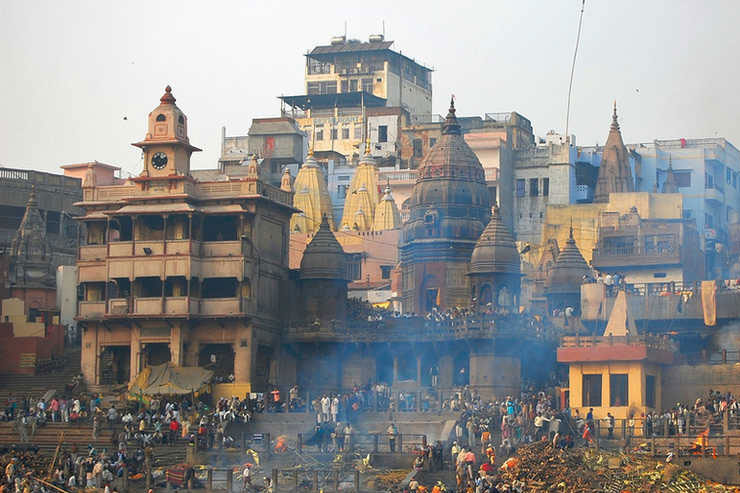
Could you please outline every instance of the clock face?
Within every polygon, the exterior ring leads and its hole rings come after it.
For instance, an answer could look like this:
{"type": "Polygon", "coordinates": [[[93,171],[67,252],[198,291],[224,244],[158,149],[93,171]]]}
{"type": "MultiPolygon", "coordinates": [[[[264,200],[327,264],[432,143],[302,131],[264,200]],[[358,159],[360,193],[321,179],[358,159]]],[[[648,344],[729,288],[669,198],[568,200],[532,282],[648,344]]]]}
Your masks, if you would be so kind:
{"type": "Polygon", "coordinates": [[[163,152],[156,152],[153,156],[151,161],[152,165],[155,169],[159,170],[163,169],[166,165],[168,161],[167,155],[163,152]]]}

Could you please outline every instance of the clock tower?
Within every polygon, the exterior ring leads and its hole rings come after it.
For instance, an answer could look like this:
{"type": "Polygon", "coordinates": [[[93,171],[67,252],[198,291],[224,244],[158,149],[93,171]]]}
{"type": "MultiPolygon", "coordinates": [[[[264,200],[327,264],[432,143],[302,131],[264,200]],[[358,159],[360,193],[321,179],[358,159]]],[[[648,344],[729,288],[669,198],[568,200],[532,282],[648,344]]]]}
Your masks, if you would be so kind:
{"type": "Polygon", "coordinates": [[[190,144],[187,132],[187,118],[181,110],[175,105],[176,100],[169,84],[165,89],[165,93],[160,100],[160,105],[151,112],[148,117],[148,131],[143,141],[131,144],[142,149],[144,154],[144,166],[141,177],[158,177],[185,176],[189,175],[190,165],[190,157],[192,152],[202,150],[190,144]]]}

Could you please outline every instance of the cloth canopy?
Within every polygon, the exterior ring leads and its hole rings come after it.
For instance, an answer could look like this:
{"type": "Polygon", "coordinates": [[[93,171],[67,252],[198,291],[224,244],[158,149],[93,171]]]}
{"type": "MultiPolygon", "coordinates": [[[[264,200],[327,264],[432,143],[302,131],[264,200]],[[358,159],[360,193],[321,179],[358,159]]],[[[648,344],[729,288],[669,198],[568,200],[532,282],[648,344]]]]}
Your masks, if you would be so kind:
{"type": "Polygon", "coordinates": [[[179,367],[169,363],[145,368],[129,386],[129,394],[134,395],[181,395],[199,392],[202,388],[208,384],[213,376],[213,372],[199,367],[179,367]]]}

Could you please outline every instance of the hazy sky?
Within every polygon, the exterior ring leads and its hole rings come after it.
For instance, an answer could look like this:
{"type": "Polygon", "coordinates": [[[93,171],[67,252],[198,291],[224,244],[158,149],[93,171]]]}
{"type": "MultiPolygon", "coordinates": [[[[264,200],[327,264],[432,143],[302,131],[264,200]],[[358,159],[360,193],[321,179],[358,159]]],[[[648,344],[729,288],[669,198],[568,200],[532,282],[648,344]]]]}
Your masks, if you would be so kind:
{"type": "MultiPolygon", "coordinates": [[[[350,2],[214,1],[63,1],[1,0],[0,9],[0,165],[58,171],[58,165],[95,160],[112,163],[137,174],[141,167],[139,150],[128,145],[145,137],[147,115],[157,104],[166,84],[171,84],[179,106],[188,116],[191,143],[205,150],[193,156],[193,168],[214,167],[220,151],[220,128],[226,126],[228,135],[246,134],[252,118],[279,115],[278,96],[303,93],[304,52],[343,32],[346,20],[349,37],[364,39],[380,30],[384,20],[387,38],[395,41],[394,48],[433,67],[434,113],[445,113],[451,92],[457,96],[458,115],[481,115],[485,112],[517,111],[530,119],[538,136],[551,129],[564,132],[568,82],[581,0],[435,1],[350,2]]],[[[605,142],[613,102],[616,98],[626,142],[664,138],[724,136],[740,148],[740,1],[705,1],[587,0],[576,70],[570,128],[582,146],[605,142]]]]}

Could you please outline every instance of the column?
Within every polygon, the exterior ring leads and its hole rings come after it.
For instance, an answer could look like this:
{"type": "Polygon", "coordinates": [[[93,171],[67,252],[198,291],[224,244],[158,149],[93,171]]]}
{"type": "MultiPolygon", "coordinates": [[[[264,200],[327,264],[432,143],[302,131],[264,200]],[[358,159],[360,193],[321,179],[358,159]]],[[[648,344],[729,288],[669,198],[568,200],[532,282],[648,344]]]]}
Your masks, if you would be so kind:
{"type": "Polygon", "coordinates": [[[253,367],[256,360],[256,343],[253,337],[253,328],[250,326],[241,326],[234,331],[236,336],[234,341],[234,369],[235,383],[243,384],[252,383],[253,367]]]}
{"type": "Polygon", "coordinates": [[[179,323],[171,328],[170,343],[171,362],[177,366],[183,366],[183,330],[182,325],[179,323]]]}
{"type": "Polygon", "coordinates": [[[131,336],[130,347],[130,379],[133,381],[140,372],[141,352],[140,333],[140,329],[134,326],[130,331],[131,336]]]}

